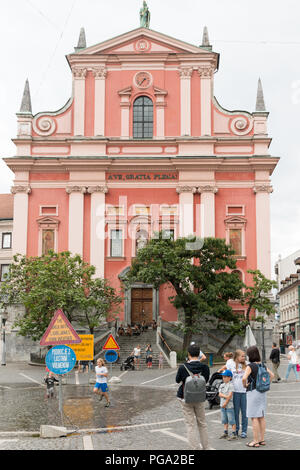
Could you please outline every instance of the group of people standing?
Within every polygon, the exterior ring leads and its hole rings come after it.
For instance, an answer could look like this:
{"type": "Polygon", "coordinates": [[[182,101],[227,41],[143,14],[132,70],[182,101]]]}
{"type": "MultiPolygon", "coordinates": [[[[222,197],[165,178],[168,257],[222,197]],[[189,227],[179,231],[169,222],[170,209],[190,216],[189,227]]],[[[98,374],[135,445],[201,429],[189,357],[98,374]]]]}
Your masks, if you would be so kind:
{"type": "MultiPolygon", "coordinates": [[[[145,356],[147,368],[150,369],[152,368],[153,358],[153,351],[151,345],[152,344],[147,344],[146,348],[145,349],[145,356]]],[[[134,358],[134,363],[137,370],[139,369],[142,350],[140,344],[138,344],[134,349],[131,354],[134,358]]],[[[158,367],[159,369],[163,368],[163,356],[162,352],[159,353],[158,362],[158,367]]]]}
{"type": "MultiPolygon", "coordinates": [[[[262,362],[257,346],[251,346],[246,352],[238,349],[233,353],[224,353],[226,364],[218,372],[222,374],[223,381],[219,388],[222,422],[224,429],[221,439],[237,440],[241,426],[241,438],[247,438],[248,419],[252,418],[253,440],[247,443],[248,447],[256,448],[266,445],[265,436],[266,424],[265,420],[266,406],[266,392],[262,393],[256,390],[256,383],[259,368],[262,362]]],[[[184,399],[184,384],[190,373],[186,370],[186,366],[193,375],[202,375],[207,383],[209,379],[209,367],[200,361],[200,348],[195,344],[191,344],[188,350],[188,359],[187,363],[179,367],[176,378],[176,382],[181,384],[178,390],[177,395],[181,403],[186,424],[189,443],[193,449],[199,449],[199,443],[195,437],[194,423],[195,417],[202,447],[204,449],[210,449],[205,416],[205,402],[193,403],[186,403],[184,399]]],[[[274,378],[273,372],[267,368],[267,372],[271,382],[274,378]]]]}

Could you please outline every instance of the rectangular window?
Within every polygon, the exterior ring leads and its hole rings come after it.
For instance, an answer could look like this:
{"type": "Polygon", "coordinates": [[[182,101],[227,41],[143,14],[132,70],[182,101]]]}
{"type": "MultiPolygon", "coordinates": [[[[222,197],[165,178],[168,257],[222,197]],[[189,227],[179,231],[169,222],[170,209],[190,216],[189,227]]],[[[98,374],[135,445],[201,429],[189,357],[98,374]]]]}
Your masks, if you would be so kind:
{"type": "Polygon", "coordinates": [[[2,233],[2,249],[11,249],[12,247],[12,233],[10,232],[6,232],[8,233],[2,233]]]}
{"type": "Polygon", "coordinates": [[[161,238],[165,239],[169,239],[174,240],[174,233],[175,233],[174,229],[163,229],[163,237],[161,238]]]}
{"type": "Polygon", "coordinates": [[[44,229],[42,232],[42,255],[44,255],[48,254],[49,250],[55,251],[55,231],[51,229],[44,229]]]}
{"type": "Polygon", "coordinates": [[[114,229],[110,231],[110,256],[113,257],[122,257],[123,255],[123,245],[122,230],[118,229],[114,229]]]}
{"type": "Polygon", "coordinates": [[[7,279],[9,272],[9,266],[11,265],[7,264],[2,264],[1,267],[1,271],[0,276],[1,282],[5,281],[7,279]]]}
{"type": "Polygon", "coordinates": [[[244,206],[234,205],[226,206],[226,215],[245,215],[245,211],[244,206]]]}
{"type": "Polygon", "coordinates": [[[235,252],[235,255],[241,256],[242,254],[242,230],[240,229],[230,229],[229,232],[229,240],[230,244],[235,252]]]}

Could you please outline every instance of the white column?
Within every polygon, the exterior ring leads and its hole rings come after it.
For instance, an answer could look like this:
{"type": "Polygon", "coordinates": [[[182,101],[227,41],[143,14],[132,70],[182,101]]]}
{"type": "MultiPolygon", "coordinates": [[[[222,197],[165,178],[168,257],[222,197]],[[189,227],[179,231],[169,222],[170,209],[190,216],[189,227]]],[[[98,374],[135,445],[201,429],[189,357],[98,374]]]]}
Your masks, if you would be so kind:
{"type": "Polygon", "coordinates": [[[18,254],[25,255],[27,254],[27,240],[28,218],[28,195],[30,194],[31,190],[30,186],[26,185],[19,185],[12,187],[11,192],[14,196],[14,216],[13,225],[12,248],[12,255],[18,254]]]}
{"type": "Polygon", "coordinates": [[[88,191],[91,195],[91,228],[90,251],[90,264],[96,267],[95,277],[104,278],[105,250],[105,195],[108,191],[108,189],[104,184],[103,186],[92,186],[88,188],[88,191]]]}
{"type": "Polygon", "coordinates": [[[95,108],[94,131],[94,136],[105,136],[105,108],[106,104],[105,96],[106,82],[107,70],[103,66],[98,68],[93,68],[93,74],[95,78],[95,108]]]}
{"type": "Polygon", "coordinates": [[[69,195],[69,226],[68,249],[72,254],[76,254],[83,255],[83,248],[84,214],[84,193],[86,192],[86,188],[81,186],[70,186],[66,188],[66,191],[69,195]]]}
{"type": "Polygon", "coordinates": [[[269,279],[271,279],[271,246],[270,223],[270,194],[273,190],[269,184],[257,184],[254,188],[254,192],[256,195],[256,228],[257,250],[257,268],[269,279]]]}
{"type": "Polygon", "coordinates": [[[212,89],[212,82],[213,68],[208,65],[204,65],[199,67],[198,71],[200,76],[200,101],[201,123],[201,136],[211,136],[211,111],[212,89]]]}
{"type": "Polygon", "coordinates": [[[179,237],[186,237],[194,234],[194,193],[196,192],[196,188],[189,186],[177,186],[176,191],[179,195],[179,237]]]}
{"type": "Polygon", "coordinates": [[[201,225],[200,223],[201,229],[201,238],[210,237],[215,237],[215,195],[218,191],[215,185],[206,185],[198,187],[198,192],[201,193],[201,200],[200,209],[201,213],[200,215],[201,225]]]}
{"type": "Polygon", "coordinates": [[[85,79],[87,71],[86,69],[78,67],[74,67],[72,70],[74,79],[73,83],[74,91],[73,90],[74,96],[74,136],[83,136],[85,128],[85,79]]]}
{"type": "Polygon", "coordinates": [[[181,136],[191,136],[191,78],[193,69],[188,67],[183,67],[179,69],[180,79],[180,93],[181,115],[180,113],[181,119],[181,136]]]}

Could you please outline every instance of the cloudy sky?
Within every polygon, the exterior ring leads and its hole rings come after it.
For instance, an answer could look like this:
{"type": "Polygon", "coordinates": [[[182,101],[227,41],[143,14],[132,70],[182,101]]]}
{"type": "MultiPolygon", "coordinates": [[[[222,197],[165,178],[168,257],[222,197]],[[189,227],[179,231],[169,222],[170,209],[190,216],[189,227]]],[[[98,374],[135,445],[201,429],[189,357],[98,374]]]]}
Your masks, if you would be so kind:
{"type": "MultiPolygon", "coordinates": [[[[300,132],[300,31],[299,27],[300,3],[296,0],[253,0],[247,3],[236,0],[148,0],[151,16],[150,28],[196,45],[201,43],[203,26],[207,25],[213,49],[221,54],[219,71],[215,76],[215,96],[223,107],[233,110],[242,109],[254,111],[258,76],[262,79],[266,105],[269,112],[269,133],[272,138],[270,153],[281,158],[272,178],[274,190],[272,197],[272,265],[280,252],[285,257],[300,248],[300,187],[299,183],[300,167],[300,149],[297,143],[300,132]]],[[[139,11],[143,0],[12,0],[1,3],[1,16],[0,35],[2,59],[2,72],[0,76],[0,104],[1,114],[0,137],[0,157],[12,156],[16,152],[11,140],[16,134],[16,113],[20,106],[25,79],[29,78],[31,90],[33,113],[56,110],[62,107],[71,96],[71,73],[64,55],[73,51],[78,39],[80,28],[85,27],[88,45],[92,45],[139,27],[139,11]]],[[[14,176],[0,159],[0,192],[8,193],[14,176]]]]}

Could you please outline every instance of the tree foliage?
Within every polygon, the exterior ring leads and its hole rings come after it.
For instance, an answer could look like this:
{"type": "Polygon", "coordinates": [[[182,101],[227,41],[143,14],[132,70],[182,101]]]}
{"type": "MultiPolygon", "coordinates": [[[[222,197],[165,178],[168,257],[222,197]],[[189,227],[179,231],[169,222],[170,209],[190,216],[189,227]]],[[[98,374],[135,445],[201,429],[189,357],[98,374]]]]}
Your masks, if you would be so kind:
{"type": "Polygon", "coordinates": [[[76,322],[80,325],[89,328],[91,333],[107,316],[109,312],[121,302],[120,298],[104,279],[94,279],[95,267],[85,263],[79,255],[72,256],[70,252],[57,253],[50,251],[49,253],[40,257],[27,258],[26,256],[16,255],[10,269],[8,277],[1,283],[0,292],[1,308],[16,304],[22,304],[25,308],[25,314],[18,317],[15,323],[20,335],[30,337],[34,340],[38,340],[42,337],[50,322],[54,312],[58,309],[62,309],[70,322],[76,322]]]}

